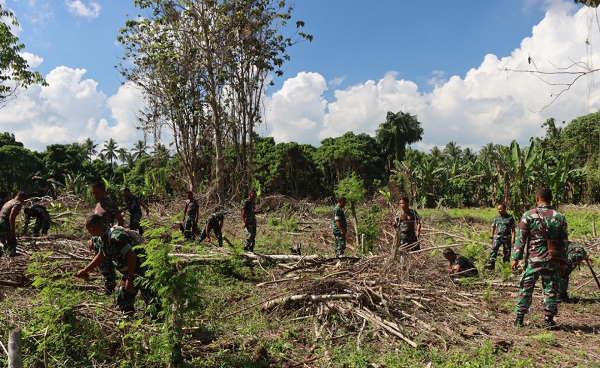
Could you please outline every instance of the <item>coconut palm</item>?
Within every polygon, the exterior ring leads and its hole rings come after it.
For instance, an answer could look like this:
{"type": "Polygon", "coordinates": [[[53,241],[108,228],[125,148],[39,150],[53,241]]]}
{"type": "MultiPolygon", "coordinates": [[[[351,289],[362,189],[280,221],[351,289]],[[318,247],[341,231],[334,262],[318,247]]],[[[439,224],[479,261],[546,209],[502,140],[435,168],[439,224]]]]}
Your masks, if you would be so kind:
{"type": "Polygon", "coordinates": [[[118,146],[116,142],[113,138],[110,138],[109,140],[105,142],[104,147],[101,151],[102,156],[104,160],[109,162],[112,170],[113,165],[114,161],[118,159],[118,146]]]}

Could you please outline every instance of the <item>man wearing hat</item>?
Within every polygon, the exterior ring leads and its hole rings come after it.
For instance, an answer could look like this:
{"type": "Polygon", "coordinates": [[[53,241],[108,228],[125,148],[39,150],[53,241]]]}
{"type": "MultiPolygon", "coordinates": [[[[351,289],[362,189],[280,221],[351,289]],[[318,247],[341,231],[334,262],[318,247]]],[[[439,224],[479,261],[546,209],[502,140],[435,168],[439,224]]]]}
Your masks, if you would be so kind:
{"type": "Polygon", "coordinates": [[[455,253],[453,249],[448,247],[444,249],[443,254],[446,259],[449,263],[447,269],[447,270],[451,277],[455,278],[468,277],[479,277],[478,271],[476,267],[465,257],[459,254],[455,253]]]}

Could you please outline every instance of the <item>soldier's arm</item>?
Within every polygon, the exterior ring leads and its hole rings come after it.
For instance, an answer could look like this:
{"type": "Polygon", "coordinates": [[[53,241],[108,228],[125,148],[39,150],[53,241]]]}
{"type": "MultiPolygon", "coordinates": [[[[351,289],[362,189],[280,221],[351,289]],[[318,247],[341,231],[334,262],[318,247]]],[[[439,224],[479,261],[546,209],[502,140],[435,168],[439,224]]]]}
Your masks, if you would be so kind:
{"type": "Polygon", "coordinates": [[[496,227],[496,224],[494,220],[491,227],[490,238],[490,243],[494,242],[493,241],[495,231],[496,227]]]}
{"type": "Polygon", "coordinates": [[[76,277],[87,279],[89,276],[89,272],[95,268],[103,262],[106,258],[106,257],[102,251],[98,252],[91,262],[84,268],[78,271],[76,275],[76,277]]]}
{"type": "Polygon", "coordinates": [[[116,219],[119,226],[124,226],[124,219],[120,210],[117,209],[117,211],[115,215],[115,219],[116,219]]]}
{"type": "Polygon", "coordinates": [[[246,210],[245,205],[242,209],[241,213],[242,223],[243,227],[246,228],[246,210]]]}
{"type": "Polygon", "coordinates": [[[335,221],[336,225],[340,231],[342,236],[346,236],[346,232],[344,228],[342,226],[341,222],[338,220],[335,221]]]}
{"type": "Polygon", "coordinates": [[[20,207],[19,209],[16,205],[15,207],[13,207],[9,216],[9,222],[10,226],[9,233],[12,237],[13,236],[15,235],[16,222],[16,219],[20,211],[20,207]]]}
{"type": "Polygon", "coordinates": [[[127,263],[126,286],[126,291],[131,292],[134,288],[134,279],[136,271],[137,265],[137,259],[136,255],[133,250],[130,249],[125,256],[127,263]]]}

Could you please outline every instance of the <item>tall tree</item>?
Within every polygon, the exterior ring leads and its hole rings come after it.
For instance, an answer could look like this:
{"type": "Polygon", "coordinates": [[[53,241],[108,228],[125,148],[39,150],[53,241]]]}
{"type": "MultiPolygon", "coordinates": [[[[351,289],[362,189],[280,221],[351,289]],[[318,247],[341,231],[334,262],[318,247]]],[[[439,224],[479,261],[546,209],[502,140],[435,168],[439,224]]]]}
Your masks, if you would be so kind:
{"type": "Polygon", "coordinates": [[[133,160],[136,161],[147,154],[147,152],[148,146],[147,146],[145,141],[143,140],[139,140],[134,144],[134,148],[133,148],[131,153],[133,157],[133,160]]]}
{"type": "Polygon", "coordinates": [[[113,167],[114,163],[118,158],[118,146],[116,142],[113,138],[111,138],[107,141],[106,141],[101,151],[103,157],[106,162],[107,160],[110,164],[111,168],[113,167]]]}
{"type": "Polygon", "coordinates": [[[393,160],[403,161],[405,154],[407,145],[420,141],[422,139],[423,131],[421,124],[416,117],[401,111],[397,113],[388,112],[386,116],[386,121],[380,125],[376,133],[377,141],[387,162],[388,168],[392,167],[393,160]]]}
{"type": "Polygon", "coordinates": [[[13,33],[10,27],[18,27],[19,24],[13,12],[3,8],[0,2],[0,108],[6,105],[11,98],[14,97],[20,88],[26,88],[32,84],[40,83],[46,87],[47,84],[39,72],[30,71],[28,62],[19,54],[25,47],[13,33]]]}
{"type": "Polygon", "coordinates": [[[88,137],[81,145],[83,150],[84,154],[88,160],[92,160],[93,156],[97,154],[97,150],[98,144],[95,143],[95,141],[88,137]]]}
{"type": "MultiPolygon", "coordinates": [[[[279,12],[286,8],[285,1],[262,0],[184,0],[177,2],[162,0],[136,0],[135,4],[142,9],[148,9],[151,16],[128,21],[118,39],[126,47],[125,60],[133,60],[133,67],[125,63],[120,66],[122,74],[143,89],[148,109],[142,122],[145,128],[155,131],[166,126],[174,137],[175,149],[181,161],[185,180],[192,191],[199,183],[202,164],[200,156],[207,137],[211,136],[211,147],[214,151],[214,172],[219,200],[224,201],[224,168],[223,143],[227,126],[241,121],[236,105],[248,101],[236,94],[237,88],[247,88],[257,94],[259,102],[263,95],[264,80],[268,77],[267,72],[283,62],[286,48],[292,42],[278,34],[276,24],[282,24],[289,19],[289,12],[279,12]],[[259,85],[248,75],[242,75],[243,80],[237,80],[239,68],[247,64],[252,71],[258,71],[259,85]]],[[[259,121],[258,107],[261,103],[256,103],[252,124],[259,121]]],[[[241,178],[251,177],[251,173],[241,178]]]]}

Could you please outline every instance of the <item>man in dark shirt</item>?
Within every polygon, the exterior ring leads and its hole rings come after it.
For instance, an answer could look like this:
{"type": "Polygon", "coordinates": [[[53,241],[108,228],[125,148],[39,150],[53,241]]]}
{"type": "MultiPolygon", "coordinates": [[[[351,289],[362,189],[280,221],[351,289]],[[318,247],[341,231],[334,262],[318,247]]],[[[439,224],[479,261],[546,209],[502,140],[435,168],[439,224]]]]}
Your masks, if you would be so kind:
{"type": "Polygon", "coordinates": [[[25,219],[25,223],[23,231],[24,235],[27,231],[28,225],[31,218],[32,217],[36,218],[33,231],[34,236],[39,236],[41,231],[42,235],[47,235],[50,225],[50,215],[45,206],[37,204],[28,208],[24,208],[25,219]]]}
{"type": "Polygon", "coordinates": [[[459,254],[456,254],[452,248],[445,248],[443,252],[444,257],[448,260],[449,264],[448,263],[447,271],[452,278],[471,277],[477,277],[479,276],[477,268],[465,257],[459,254]]]}
{"type": "Polygon", "coordinates": [[[142,217],[142,208],[144,208],[148,217],[149,213],[149,210],[146,204],[142,201],[136,196],[132,194],[129,188],[125,188],[123,192],[124,200],[125,198],[126,208],[130,214],[129,229],[138,231],[142,236],[143,232],[143,228],[139,225],[142,217]]]}
{"type": "Polygon", "coordinates": [[[241,206],[241,210],[242,224],[245,231],[245,235],[244,250],[246,251],[253,252],[254,250],[257,227],[256,219],[255,214],[255,199],[257,194],[255,190],[250,190],[248,197],[242,202],[241,206]]]}
{"type": "MultiPolygon", "coordinates": [[[[5,203],[0,211],[0,240],[4,245],[4,250],[10,258],[11,257],[16,256],[16,249],[17,243],[15,230],[16,228],[16,219],[22,207],[22,202],[27,199],[26,193],[21,191],[11,200],[5,203]]],[[[0,256],[2,253],[0,250],[0,256]]]]}
{"type": "Polygon", "coordinates": [[[193,239],[198,230],[199,203],[194,197],[193,192],[189,191],[185,194],[187,195],[187,199],[184,211],[184,234],[185,238],[189,240],[193,239]]]}
{"type": "Polygon", "coordinates": [[[209,243],[211,240],[210,235],[211,229],[214,233],[216,238],[217,238],[219,247],[222,247],[223,241],[222,232],[222,228],[224,220],[224,213],[222,212],[220,207],[217,207],[214,213],[210,214],[205,223],[204,229],[201,231],[199,242],[201,242],[206,238],[209,243]]]}

